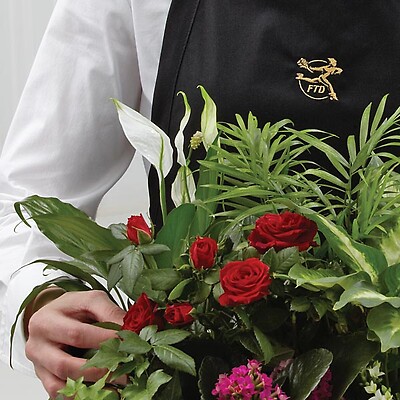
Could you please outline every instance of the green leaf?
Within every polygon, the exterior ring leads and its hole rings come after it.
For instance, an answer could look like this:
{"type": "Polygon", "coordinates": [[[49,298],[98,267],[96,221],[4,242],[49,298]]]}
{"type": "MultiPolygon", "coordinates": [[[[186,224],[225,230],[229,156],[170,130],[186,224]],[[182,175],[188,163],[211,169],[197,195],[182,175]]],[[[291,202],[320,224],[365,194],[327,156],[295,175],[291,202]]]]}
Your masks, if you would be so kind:
{"type": "Polygon", "coordinates": [[[379,347],[378,343],[367,340],[364,333],[357,333],[349,335],[332,337],[326,338],[325,347],[333,353],[333,361],[331,365],[332,375],[332,400],[341,400],[347,389],[361,371],[379,351],[379,347]]]}
{"type": "Polygon", "coordinates": [[[106,368],[112,371],[116,370],[120,363],[129,362],[131,361],[131,358],[126,355],[126,353],[121,352],[119,349],[121,341],[115,338],[116,339],[110,339],[104,342],[100,346],[100,348],[92,358],[85,363],[84,368],[94,367],[101,368],[106,368]]]}
{"type": "Polygon", "coordinates": [[[190,302],[193,304],[198,304],[203,303],[207,299],[211,292],[211,286],[208,284],[202,281],[196,281],[196,286],[194,290],[194,294],[193,292],[190,297],[190,302]]]}
{"type": "Polygon", "coordinates": [[[118,283],[122,278],[122,271],[121,264],[117,263],[118,264],[114,264],[110,267],[109,272],[107,279],[107,287],[110,292],[118,283]]]}
{"type": "Polygon", "coordinates": [[[137,249],[127,254],[121,262],[121,266],[122,276],[121,283],[125,289],[129,292],[133,291],[133,289],[142,273],[144,268],[144,260],[142,255],[137,249]]]}
{"type": "Polygon", "coordinates": [[[144,327],[139,334],[140,338],[146,341],[151,341],[154,337],[156,333],[158,328],[157,325],[151,325],[144,327]]]}
{"type": "Polygon", "coordinates": [[[305,286],[310,285],[323,290],[338,285],[345,289],[350,288],[356,283],[365,280],[369,280],[368,274],[364,272],[357,272],[347,275],[341,275],[337,272],[330,269],[309,269],[301,265],[296,265],[290,269],[288,276],[295,281],[297,286],[305,286]]]}
{"type": "Polygon", "coordinates": [[[182,330],[174,329],[171,329],[167,330],[156,333],[152,339],[152,344],[155,345],[170,345],[178,343],[190,336],[190,332],[182,330]]]}
{"type": "Polygon", "coordinates": [[[290,247],[280,251],[276,253],[276,257],[273,259],[274,265],[270,267],[273,272],[283,273],[287,273],[291,267],[298,263],[300,259],[299,251],[297,247],[290,247]]]}
{"type": "Polygon", "coordinates": [[[305,297],[294,297],[291,302],[290,305],[290,309],[291,311],[300,312],[304,312],[308,311],[311,305],[311,303],[309,299],[305,297]]]}
{"type": "Polygon", "coordinates": [[[167,246],[162,244],[158,244],[152,243],[153,244],[141,245],[137,248],[142,254],[149,255],[157,255],[166,252],[170,251],[170,248],[167,246]]]}
{"type": "Polygon", "coordinates": [[[157,357],[165,364],[170,367],[189,374],[195,376],[196,376],[195,362],[194,362],[193,358],[188,355],[182,351],[171,346],[167,345],[158,345],[154,347],[154,351],[157,357]]]}
{"type": "Polygon", "coordinates": [[[119,336],[123,339],[119,346],[118,351],[127,353],[132,354],[145,354],[151,350],[151,346],[137,334],[134,332],[125,330],[119,332],[119,336]]]}
{"type": "Polygon", "coordinates": [[[47,264],[46,269],[53,269],[65,272],[66,273],[89,284],[93,289],[97,290],[101,290],[107,292],[106,288],[101,284],[91,275],[83,270],[78,266],[66,262],[51,260],[42,259],[34,261],[37,263],[42,263],[47,264]]]}
{"type": "Polygon", "coordinates": [[[268,364],[274,356],[275,354],[271,343],[267,336],[259,329],[259,328],[255,327],[253,328],[255,336],[262,351],[263,356],[263,360],[265,364],[268,364]]]}
{"type": "Polygon", "coordinates": [[[174,375],[171,381],[170,381],[156,398],[156,399],[161,400],[166,400],[164,399],[173,400],[182,400],[182,394],[180,382],[179,375],[178,371],[175,371],[174,375]]]}
{"type": "Polygon", "coordinates": [[[297,357],[289,367],[288,374],[288,383],[289,389],[288,391],[293,399],[298,400],[305,400],[320,381],[328,369],[333,359],[332,353],[325,349],[314,349],[297,357]]]}
{"type": "Polygon", "coordinates": [[[171,376],[165,373],[161,370],[157,370],[150,375],[147,381],[147,390],[151,399],[154,396],[161,386],[169,382],[172,378],[171,376]]]}
{"type": "Polygon", "coordinates": [[[116,239],[109,230],[98,225],[85,214],[68,203],[64,203],[55,198],[48,198],[37,196],[32,196],[20,202],[15,203],[15,207],[16,211],[22,220],[27,223],[26,219],[23,215],[22,210],[23,208],[36,223],[40,231],[54,243],[62,252],[75,258],[85,260],[82,256],[86,253],[98,250],[110,250],[119,251],[127,245],[128,241],[116,239]]]}
{"type": "Polygon", "coordinates": [[[159,268],[172,268],[172,267],[183,252],[191,223],[195,212],[195,206],[192,204],[183,204],[170,212],[163,227],[158,234],[155,243],[167,246],[172,251],[155,256],[156,261],[159,268]]]}
{"type": "Polygon", "coordinates": [[[379,338],[381,342],[381,351],[385,352],[392,348],[396,348],[400,347],[400,308],[395,308],[389,304],[383,304],[372,309],[369,313],[367,319],[367,324],[370,330],[372,330],[379,338]]]}
{"type": "MultiPolygon", "coordinates": [[[[216,188],[210,187],[218,183],[218,173],[202,165],[200,165],[196,191],[195,195],[196,203],[196,209],[190,229],[189,237],[203,236],[213,220],[213,215],[216,211],[217,201],[211,202],[208,200],[216,197],[220,191],[218,187],[216,188]]],[[[205,160],[209,160],[216,155],[214,148],[210,148],[207,153],[205,160]]]]}
{"type": "Polygon", "coordinates": [[[369,308],[373,308],[384,303],[387,303],[396,308],[400,308],[400,297],[388,297],[376,291],[376,288],[373,286],[364,282],[360,282],[355,284],[350,288],[344,291],[340,298],[338,302],[335,303],[333,309],[338,310],[350,303],[353,304],[359,304],[365,307],[369,308]]]}
{"type": "Polygon", "coordinates": [[[372,282],[377,284],[379,273],[387,267],[387,262],[382,252],[377,249],[356,242],[340,227],[318,214],[309,214],[308,217],[316,222],[320,231],[323,233],[330,246],[340,259],[357,272],[362,271],[367,272],[372,282]]]}
{"type": "Polygon", "coordinates": [[[151,282],[151,287],[155,290],[160,290],[167,291],[172,289],[180,282],[182,278],[180,273],[173,269],[163,269],[161,270],[144,270],[142,274],[151,282]]]}
{"type": "Polygon", "coordinates": [[[397,222],[394,228],[390,230],[388,234],[383,236],[380,243],[379,247],[385,256],[387,260],[389,266],[400,263],[400,254],[399,250],[400,246],[400,222],[397,222]]]}
{"type": "Polygon", "coordinates": [[[211,393],[215,386],[218,380],[220,374],[227,373],[229,372],[229,365],[223,360],[219,358],[207,356],[203,360],[200,367],[199,372],[199,383],[198,383],[201,396],[201,400],[213,400],[216,398],[211,393]]]}
{"type": "Polygon", "coordinates": [[[381,278],[382,278],[388,290],[387,296],[395,296],[399,297],[400,295],[400,264],[396,264],[389,267],[381,274],[381,278]]]}
{"type": "Polygon", "coordinates": [[[109,228],[111,232],[116,239],[125,240],[127,239],[127,225],[123,223],[119,223],[117,224],[113,224],[109,225],[108,230],[109,228]]]}
{"type": "Polygon", "coordinates": [[[180,282],[170,293],[168,297],[168,300],[172,301],[177,299],[182,295],[183,291],[187,285],[193,282],[193,278],[187,278],[180,282]]]}

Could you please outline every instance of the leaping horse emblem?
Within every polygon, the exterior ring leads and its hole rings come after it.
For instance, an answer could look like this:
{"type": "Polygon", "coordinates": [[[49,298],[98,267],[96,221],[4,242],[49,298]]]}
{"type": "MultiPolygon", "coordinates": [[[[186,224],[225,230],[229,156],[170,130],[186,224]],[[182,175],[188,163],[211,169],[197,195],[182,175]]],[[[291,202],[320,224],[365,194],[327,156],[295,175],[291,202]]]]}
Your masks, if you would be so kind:
{"type": "Polygon", "coordinates": [[[297,73],[296,78],[299,82],[300,87],[303,93],[308,97],[317,100],[329,99],[331,100],[338,101],[337,95],[329,78],[334,75],[339,75],[343,72],[342,68],[337,67],[337,60],[334,58],[329,58],[326,60],[316,60],[308,61],[304,58],[300,58],[297,63],[300,68],[305,69],[315,76],[313,77],[308,77],[301,73],[297,73]]]}

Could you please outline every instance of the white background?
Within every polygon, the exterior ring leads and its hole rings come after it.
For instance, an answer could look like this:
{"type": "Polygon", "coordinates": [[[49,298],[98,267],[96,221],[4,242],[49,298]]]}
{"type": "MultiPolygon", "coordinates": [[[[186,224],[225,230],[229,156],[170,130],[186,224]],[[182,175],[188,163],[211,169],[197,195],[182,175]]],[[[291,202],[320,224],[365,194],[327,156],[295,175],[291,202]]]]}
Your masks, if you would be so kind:
{"type": "MultiPolygon", "coordinates": [[[[41,39],[56,0],[0,0],[0,119],[0,150],[1,150],[6,134],[28,75],[41,39]]],[[[103,200],[99,210],[98,218],[101,224],[124,221],[127,216],[141,212],[146,212],[148,206],[146,181],[142,166],[141,160],[137,159],[125,175],[103,200]]],[[[5,399],[22,400],[46,400],[48,397],[38,381],[14,371],[0,362],[0,397],[5,399]]]]}

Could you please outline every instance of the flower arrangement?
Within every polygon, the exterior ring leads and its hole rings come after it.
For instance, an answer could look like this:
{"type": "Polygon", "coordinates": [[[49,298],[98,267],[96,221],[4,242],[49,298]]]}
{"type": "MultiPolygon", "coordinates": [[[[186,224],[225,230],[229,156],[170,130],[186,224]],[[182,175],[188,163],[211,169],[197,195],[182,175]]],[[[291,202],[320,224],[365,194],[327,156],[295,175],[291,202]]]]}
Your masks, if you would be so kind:
{"type": "Polygon", "coordinates": [[[185,114],[175,141],[180,167],[171,193],[177,207],[168,213],[166,207],[164,178],[171,170],[173,150],[168,138],[156,125],[115,100],[122,126],[131,144],[158,169],[164,224],[156,235],[153,225],[141,215],[132,217],[125,223],[103,228],[71,205],[54,198],[33,196],[16,204],[16,210],[26,224],[32,218],[42,232],[73,261],[37,260],[46,264],[45,270],[55,269],[69,274],[36,287],[22,305],[20,311],[44,288],[54,284],[66,290],[103,290],[126,312],[123,326],[102,325],[118,331],[118,338],[107,341],[88,357],[87,367],[106,368],[109,372],[97,383],[69,380],[60,395],[82,400],[197,399],[291,399],[295,400],[356,399],[400,399],[398,348],[400,344],[400,266],[399,237],[400,191],[399,158],[388,150],[400,144],[399,126],[400,110],[383,119],[386,97],[381,102],[372,118],[370,105],[362,116],[359,136],[349,136],[347,158],[328,143],[334,136],[311,130],[296,131],[288,119],[261,127],[251,112],[246,123],[239,115],[236,124],[217,124],[217,107],[202,87],[204,103],[200,130],[193,135],[189,155],[185,156],[183,134],[192,110],[184,93],[185,114]],[[190,156],[202,142],[208,153],[197,171],[190,171],[190,156]],[[327,171],[308,159],[309,151],[324,154],[332,167],[327,171]],[[121,386],[114,382],[125,374],[128,378],[127,386],[121,386]],[[146,144],[150,140],[155,144],[150,150],[146,144]]]}

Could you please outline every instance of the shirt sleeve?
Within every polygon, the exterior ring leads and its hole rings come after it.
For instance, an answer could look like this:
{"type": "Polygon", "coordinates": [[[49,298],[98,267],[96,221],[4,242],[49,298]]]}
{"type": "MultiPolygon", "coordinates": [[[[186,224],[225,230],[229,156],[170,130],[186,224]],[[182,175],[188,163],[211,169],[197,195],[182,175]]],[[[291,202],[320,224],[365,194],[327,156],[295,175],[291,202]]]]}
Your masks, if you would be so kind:
{"type": "MultiPolygon", "coordinates": [[[[0,354],[2,361],[8,362],[10,329],[21,303],[34,286],[49,278],[43,276],[41,265],[37,264],[19,270],[21,266],[43,257],[60,257],[53,245],[35,230],[23,226],[14,212],[14,203],[30,195],[54,196],[73,204],[94,217],[100,200],[113,184],[119,179],[130,164],[134,151],[124,136],[111,98],[116,98],[136,109],[140,104],[141,89],[131,8],[127,0],[58,0],[40,47],[6,140],[0,160],[0,354]]],[[[33,371],[24,354],[24,340],[20,323],[14,345],[13,366],[26,372],[33,371]]]]}

